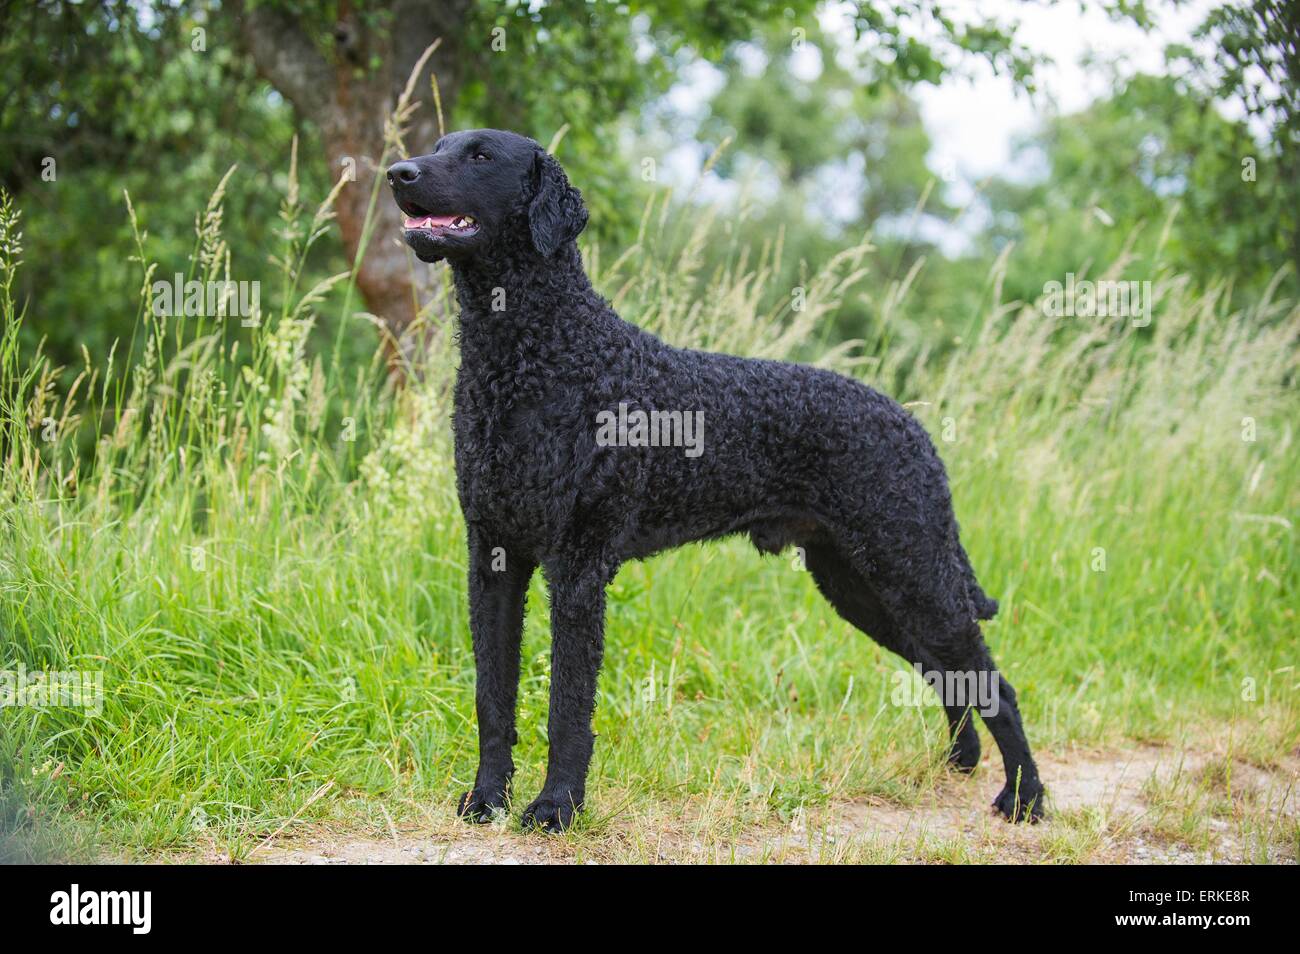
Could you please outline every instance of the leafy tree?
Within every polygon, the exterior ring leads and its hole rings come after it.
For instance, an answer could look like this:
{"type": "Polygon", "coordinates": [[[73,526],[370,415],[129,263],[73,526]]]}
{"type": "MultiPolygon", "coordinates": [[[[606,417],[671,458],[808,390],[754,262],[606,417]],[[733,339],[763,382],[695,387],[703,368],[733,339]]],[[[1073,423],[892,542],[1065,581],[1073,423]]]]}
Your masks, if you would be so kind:
{"type": "MultiPolygon", "coordinates": [[[[597,214],[603,212],[602,197],[616,193],[616,175],[607,162],[612,124],[619,115],[664,89],[671,78],[670,64],[688,47],[707,51],[752,33],[761,22],[786,13],[809,15],[811,2],[679,0],[660,4],[559,0],[545,4],[410,0],[375,3],[301,5],[231,0],[223,12],[234,17],[243,46],[259,70],[294,106],[299,116],[317,127],[330,168],[354,167],[358,180],[339,197],[339,227],[345,250],[357,263],[357,283],[372,310],[400,329],[412,319],[429,270],[410,268],[411,258],[397,240],[401,214],[390,201],[374,205],[375,239],[361,257],[364,224],[377,176],[394,155],[384,153],[384,126],[425,48],[438,43],[429,62],[441,105],[443,124],[505,126],[546,141],[566,127],[574,154],[589,158],[597,214]]],[[[410,152],[426,151],[440,132],[439,118],[421,76],[419,90],[425,104],[409,116],[406,141],[410,152]]]]}
{"type": "Polygon", "coordinates": [[[1021,156],[1040,153],[1049,165],[1045,179],[1028,184],[994,182],[987,191],[994,218],[986,239],[995,253],[1008,239],[1023,243],[1007,287],[1012,296],[1033,299],[1048,278],[1061,279],[1065,272],[1104,267],[1126,253],[1132,272],[1150,275],[1159,260],[1206,282],[1231,275],[1238,286],[1259,291],[1290,258],[1289,238],[1278,222],[1289,213],[1277,204],[1277,188],[1249,178],[1252,171],[1262,178],[1275,179],[1277,167],[1243,123],[1225,118],[1208,96],[1177,77],[1137,76],[1112,96],[1078,113],[1054,119],[1021,146],[1021,156]]]}
{"type": "Polygon", "coordinates": [[[774,27],[758,42],[735,47],[721,59],[725,84],[711,102],[699,136],[712,144],[731,142],[714,168],[723,176],[743,180],[766,171],[780,185],[755,214],[752,233],[768,238],[780,235],[783,253],[777,288],[801,287],[813,267],[869,234],[875,249],[870,261],[878,293],[844,303],[837,312],[835,334],[843,338],[870,337],[880,333],[890,284],[903,281],[917,267],[907,298],[913,312],[949,324],[970,305],[969,283],[950,281],[954,268],[918,268],[939,253],[930,239],[938,222],[951,222],[956,211],[945,202],[938,178],[926,164],[932,145],[907,86],[913,76],[941,76],[953,68],[924,50],[921,66],[908,66],[899,57],[845,57],[843,38],[816,31],[796,40],[774,27]]]}
{"type": "Polygon", "coordinates": [[[1240,103],[1251,117],[1268,130],[1270,141],[1264,151],[1252,190],[1270,205],[1289,244],[1292,263],[1300,273],[1300,6],[1291,0],[1249,0],[1243,3],[1224,3],[1212,9],[1194,35],[1210,44],[1211,51],[1207,56],[1182,45],[1168,51],[1172,60],[1189,66],[1191,80],[1213,95],[1240,103]]]}
{"type": "MultiPolygon", "coordinates": [[[[702,133],[715,143],[727,138],[736,144],[722,154],[716,170],[724,176],[738,175],[746,164],[760,159],[776,171],[784,187],[802,191],[805,202],[818,199],[818,179],[826,170],[849,163],[853,174],[841,177],[858,183],[852,199],[853,214],[842,211],[833,224],[861,233],[889,218],[909,213],[929,190],[933,178],[925,163],[931,144],[914,101],[896,87],[866,82],[858,71],[846,68],[835,58],[836,44],[829,37],[819,37],[820,73],[808,82],[797,77],[794,62],[804,45],[792,45],[780,33],[771,34],[761,52],[762,68],[753,67],[754,46],[746,56],[733,51],[723,59],[725,84],[713,101],[702,133]]],[[[929,207],[936,215],[947,211],[937,199],[929,207]]]]}
{"type": "MultiPolygon", "coordinates": [[[[344,254],[356,263],[357,283],[368,307],[399,329],[410,321],[428,269],[414,269],[397,239],[398,211],[389,201],[375,201],[373,239],[361,234],[384,157],[385,123],[423,50],[439,42],[413,92],[420,105],[409,117],[406,150],[426,149],[441,128],[429,80],[437,79],[443,126],[506,125],[546,141],[565,128],[564,154],[586,185],[598,228],[624,229],[636,214],[626,196],[631,178],[609,161],[618,129],[671,83],[680,66],[694,57],[720,59],[732,45],[778,25],[788,33],[817,29],[812,0],[629,0],[554,0],[545,4],[467,0],[291,3],[274,0],[184,0],[161,2],[39,0],[2,6],[5,87],[15,91],[0,115],[0,145],[8,158],[0,176],[30,205],[37,162],[54,155],[79,187],[42,196],[67,204],[28,215],[34,228],[48,217],[82,223],[61,242],[42,226],[30,260],[56,262],[61,274],[80,274],[76,256],[121,247],[125,223],[114,205],[124,185],[147,207],[157,197],[154,234],[175,235],[173,218],[197,204],[235,158],[264,177],[240,215],[241,227],[260,235],[274,225],[272,171],[285,165],[289,128],[285,100],[303,137],[304,171],[308,183],[332,181],[349,168],[357,177],[340,195],[337,220],[344,254]],[[269,80],[281,96],[268,98],[255,86],[254,75],[269,80]]],[[[973,50],[1019,73],[1025,61],[1004,30],[970,30],[942,21],[948,53],[906,38],[905,23],[931,13],[921,0],[889,4],[860,4],[853,19],[857,37],[895,80],[933,79],[943,71],[952,50],[973,50]]],[[[96,301],[119,280],[100,277],[92,283],[96,301]]],[[[87,303],[71,293],[60,303],[77,312],[87,303]]],[[[40,283],[36,293],[63,295],[40,283]]]]}
{"type": "MultiPolygon", "coordinates": [[[[216,24],[166,3],[148,9],[128,0],[90,3],[0,3],[0,184],[19,198],[24,214],[27,251],[20,292],[30,303],[29,329],[46,338],[51,353],[61,362],[79,361],[82,346],[102,355],[134,326],[134,296],[141,283],[141,267],[129,259],[133,245],[123,197],[128,192],[149,238],[149,253],[164,265],[183,262],[195,241],[195,216],[231,164],[240,163],[238,186],[226,197],[226,216],[239,225],[225,230],[243,280],[269,279],[268,250],[273,248],[290,141],[294,133],[293,115],[284,103],[266,95],[263,83],[216,24]]],[[[304,190],[319,195],[326,189],[324,168],[304,168],[304,190]]]]}

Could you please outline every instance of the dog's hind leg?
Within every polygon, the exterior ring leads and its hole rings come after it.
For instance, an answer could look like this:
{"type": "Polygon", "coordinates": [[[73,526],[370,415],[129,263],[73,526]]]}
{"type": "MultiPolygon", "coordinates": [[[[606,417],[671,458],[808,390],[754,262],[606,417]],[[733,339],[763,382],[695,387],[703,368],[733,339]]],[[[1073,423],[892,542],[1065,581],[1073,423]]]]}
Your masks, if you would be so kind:
{"type": "MultiPolygon", "coordinates": [[[[886,648],[928,672],[941,672],[942,668],[934,657],[895,625],[865,579],[831,543],[816,543],[804,547],[806,564],[821,592],[843,618],[886,648]]],[[[949,726],[950,740],[948,763],[960,771],[972,772],[980,760],[980,743],[969,705],[949,704],[945,698],[944,707],[949,726]]]]}
{"type": "Polygon", "coordinates": [[[996,667],[980,632],[978,621],[968,614],[953,619],[951,604],[944,603],[941,611],[937,602],[929,611],[919,609],[912,618],[917,639],[927,639],[926,651],[934,655],[946,672],[957,674],[967,685],[973,683],[983,689],[979,711],[1002,756],[1007,783],[992,804],[1009,821],[1036,821],[1044,817],[1045,793],[1029,748],[1013,688],[996,667]]]}
{"type": "Polygon", "coordinates": [[[980,630],[979,620],[992,615],[997,607],[978,585],[958,538],[955,520],[934,519],[934,506],[949,507],[946,486],[940,483],[931,488],[931,503],[901,493],[880,503],[883,514],[916,516],[930,506],[931,519],[879,521],[868,528],[839,527],[836,543],[853,570],[867,582],[882,608],[882,615],[894,625],[899,651],[909,658],[937,663],[934,669],[943,673],[944,701],[948,708],[950,722],[963,740],[970,726],[965,707],[971,705],[970,692],[949,692],[950,687],[974,685],[983,690],[979,711],[1002,755],[1007,782],[993,806],[1010,821],[1036,820],[1044,815],[1044,790],[1030,751],[1012,687],[994,665],[980,630]]]}
{"type": "Polygon", "coordinates": [[[981,715],[1000,750],[1006,774],[1006,785],[993,803],[995,809],[1010,821],[1037,821],[1045,815],[1045,792],[1032,757],[1020,714],[1014,689],[996,667],[983,641],[980,637],[975,670],[995,674],[998,681],[998,700],[995,712],[982,711],[981,715]]]}

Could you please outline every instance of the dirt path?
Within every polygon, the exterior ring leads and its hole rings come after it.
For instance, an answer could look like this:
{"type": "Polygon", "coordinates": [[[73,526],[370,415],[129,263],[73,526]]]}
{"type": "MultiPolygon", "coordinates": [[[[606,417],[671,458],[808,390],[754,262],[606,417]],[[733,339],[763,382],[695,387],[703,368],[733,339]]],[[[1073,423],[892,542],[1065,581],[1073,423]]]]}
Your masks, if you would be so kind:
{"type": "Polygon", "coordinates": [[[1082,755],[1065,760],[1046,758],[1040,764],[1051,795],[1052,819],[1045,824],[1012,826],[994,817],[987,803],[999,768],[987,761],[975,778],[948,777],[914,805],[867,801],[833,803],[779,822],[746,826],[725,806],[693,806],[684,817],[616,816],[596,829],[566,839],[522,834],[506,824],[471,828],[453,819],[432,818],[422,830],[389,829],[387,837],[364,837],[316,829],[283,836],[251,856],[254,863],[335,864],[499,863],[504,864],[632,862],[819,862],[842,861],[955,862],[959,861],[1128,863],[1295,862],[1300,826],[1296,792],[1300,760],[1265,769],[1234,760],[1179,752],[1171,748],[1144,747],[1120,753],[1082,755]]]}

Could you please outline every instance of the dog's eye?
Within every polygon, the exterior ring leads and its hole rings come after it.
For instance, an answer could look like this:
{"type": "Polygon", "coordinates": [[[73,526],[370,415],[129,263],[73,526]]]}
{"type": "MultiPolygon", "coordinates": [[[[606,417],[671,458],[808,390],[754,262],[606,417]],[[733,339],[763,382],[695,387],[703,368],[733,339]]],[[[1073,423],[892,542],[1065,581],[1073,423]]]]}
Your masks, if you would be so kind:
{"type": "Polygon", "coordinates": [[[490,161],[491,157],[485,153],[480,151],[481,152],[476,152],[473,156],[473,161],[479,162],[480,161],[490,161]]]}

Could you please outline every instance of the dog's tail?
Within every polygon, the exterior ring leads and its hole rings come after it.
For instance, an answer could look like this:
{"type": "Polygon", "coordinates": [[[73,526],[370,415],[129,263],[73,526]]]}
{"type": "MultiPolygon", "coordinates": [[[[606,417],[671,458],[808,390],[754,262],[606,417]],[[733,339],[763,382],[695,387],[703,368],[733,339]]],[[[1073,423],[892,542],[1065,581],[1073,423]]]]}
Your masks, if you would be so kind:
{"type": "Polygon", "coordinates": [[[957,546],[967,585],[967,590],[975,612],[975,618],[979,620],[992,620],[999,610],[999,603],[987,595],[980,586],[976,578],[968,556],[958,540],[957,546]]]}

